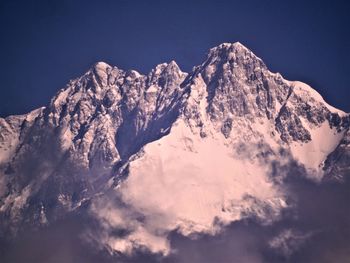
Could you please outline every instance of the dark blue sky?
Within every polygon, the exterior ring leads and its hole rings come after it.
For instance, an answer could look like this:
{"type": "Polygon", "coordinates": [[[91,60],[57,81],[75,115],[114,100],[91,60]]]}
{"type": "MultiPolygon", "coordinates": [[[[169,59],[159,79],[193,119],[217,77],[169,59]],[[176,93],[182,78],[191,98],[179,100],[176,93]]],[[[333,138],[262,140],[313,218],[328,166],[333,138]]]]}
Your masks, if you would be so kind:
{"type": "Polygon", "coordinates": [[[90,67],[94,62],[102,60],[124,69],[136,69],[145,74],[158,63],[176,60],[182,69],[188,71],[194,66],[202,62],[208,49],[223,42],[241,42],[262,58],[271,70],[279,72],[288,79],[303,81],[311,85],[323,95],[330,104],[350,112],[348,84],[350,80],[350,5],[345,1],[264,1],[260,0],[230,1],[196,1],[112,0],[78,1],[60,0],[34,1],[2,0],[0,4],[0,85],[0,116],[23,113],[48,103],[51,97],[72,78],[80,75],[90,67]]]}

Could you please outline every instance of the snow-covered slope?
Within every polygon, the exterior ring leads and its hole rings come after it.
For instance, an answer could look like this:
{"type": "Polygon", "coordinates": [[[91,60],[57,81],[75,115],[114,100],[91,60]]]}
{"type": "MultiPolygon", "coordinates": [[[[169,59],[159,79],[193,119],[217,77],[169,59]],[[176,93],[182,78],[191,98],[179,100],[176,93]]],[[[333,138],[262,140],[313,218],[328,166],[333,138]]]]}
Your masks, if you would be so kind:
{"type": "Polygon", "coordinates": [[[317,92],[304,83],[286,80],[278,73],[270,72],[263,61],[240,43],[224,43],[210,50],[204,62],[188,74],[181,71],[175,62],[160,64],[146,76],[134,71],[125,71],[100,62],[81,77],[73,80],[52,99],[49,105],[25,115],[8,117],[0,120],[0,220],[2,235],[16,233],[28,228],[50,224],[70,213],[85,213],[100,222],[101,228],[92,237],[112,251],[127,253],[138,247],[145,247],[154,252],[168,253],[172,250],[166,238],[170,232],[176,231],[188,236],[199,233],[216,234],[225,225],[243,218],[255,217],[263,224],[270,224],[278,219],[282,210],[288,208],[287,195],[284,191],[284,178],[289,173],[281,171],[276,175],[276,163],[280,166],[295,162],[306,171],[305,177],[318,182],[326,178],[336,178],[348,165],[348,140],[350,115],[328,105],[317,92]],[[125,231],[123,235],[116,234],[116,229],[125,231]]]}
{"type": "Polygon", "coordinates": [[[130,224],[130,219],[119,211],[105,215],[104,210],[104,205],[95,206],[95,215],[106,220],[117,217],[121,218],[112,224],[112,228],[126,228],[130,231],[129,235],[121,237],[113,236],[106,243],[115,250],[129,253],[132,247],[145,246],[150,248],[154,252],[168,253],[170,249],[166,236],[175,229],[183,235],[192,235],[198,233],[214,234],[220,231],[222,226],[252,215],[259,218],[263,223],[270,223],[278,219],[282,208],[286,207],[283,194],[268,176],[269,167],[258,160],[253,160],[235,153],[233,148],[226,144],[224,136],[220,133],[212,134],[203,138],[197,134],[193,134],[190,128],[182,118],[173,124],[170,134],[144,147],[142,155],[130,163],[128,176],[115,191],[120,197],[123,203],[129,206],[130,210],[140,215],[142,218],[131,218],[135,227],[130,228],[124,224],[126,219],[130,224]]]}

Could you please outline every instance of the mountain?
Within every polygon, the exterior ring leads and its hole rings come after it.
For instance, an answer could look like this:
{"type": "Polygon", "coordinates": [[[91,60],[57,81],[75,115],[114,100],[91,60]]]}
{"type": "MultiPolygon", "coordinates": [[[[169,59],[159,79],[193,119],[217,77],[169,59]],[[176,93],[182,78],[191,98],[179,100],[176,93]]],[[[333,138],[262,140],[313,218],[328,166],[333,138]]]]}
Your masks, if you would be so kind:
{"type": "Polygon", "coordinates": [[[270,225],[281,220],[283,214],[295,205],[285,183],[296,173],[314,184],[341,183],[349,173],[350,139],[349,135],[350,115],[327,104],[317,92],[305,83],[285,80],[280,74],[270,72],[264,62],[243,45],[238,43],[225,43],[210,49],[204,62],[189,73],[182,72],[174,61],[158,65],[147,76],[133,70],[125,71],[102,62],[97,63],[81,77],[71,80],[67,86],[58,92],[48,105],[27,114],[0,119],[0,236],[8,238],[15,237],[28,230],[45,228],[73,214],[92,219],[96,225],[87,229],[85,238],[112,253],[131,254],[138,249],[167,255],[173,252],[168,237],[174,231],[188,238],[199,234],[218,235],[226,225],[254,217],[261,225],[270,225]]]}

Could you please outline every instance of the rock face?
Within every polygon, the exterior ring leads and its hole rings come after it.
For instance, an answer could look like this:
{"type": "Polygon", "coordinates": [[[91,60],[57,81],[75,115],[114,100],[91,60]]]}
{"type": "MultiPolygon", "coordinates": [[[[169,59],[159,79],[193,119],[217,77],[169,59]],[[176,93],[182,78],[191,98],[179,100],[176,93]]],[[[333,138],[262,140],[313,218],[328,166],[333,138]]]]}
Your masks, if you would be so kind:
{"type": "Polygon", "coordinates": [[[349,175],[350,171],[349,160],[350,162],[350,134],[349,129],[345,134],[341,141],[338,145],[336,149],[330,154],[328,156],[325,162],[324,168],[325,174],[325,179],[328,180],[337,180],[344,181],[347,175],[349,175]]]}
{"type": "Polygon", "coordinates": [[[106,182],[116,174],[117,167],[128,161],[131,155],[136,153],[147,143],[163,136],[176,118],[188,92],[180,86],[187,74],[181,72],[175,62],[158,65],[147,77],[135,71],[126,72],[102,62],[99,62],[83,76],[70,82],[65,89],[60,90],[48,106],[23,116],[12,116],[1,120],[1,177],[3,181],[1,194],[2,208],[2,216],[11,218],[4,221],[17,225],[24,219],[19,213],[33,218],[28,220],[35,224],[38,213],[43,208],[52,207],[45,213],[48,220],[54,220],[61,215],[63,211],[70,210],[79,205],[83,199],[105,187],[106,182]],[[35,199],[32,205],[25,205],[31,203],[30,199],[35,199]]]}
{"type": "MultiPolygon", "coordinates": [[[[345,177],[349,172],[349,137],[350,115],[328,105],[317,92],[304,83],[287,81],[279,73],[270,73],[263,61],[240,43],[224,43],[210,50],[205,61],[188,74],[181,71],[175,62],[160,64],[146,76],[134,71],[125,71],[101,62],[97,63],[81,77],[73,80],[53,98],[47,106],[27,114],[0,119],[0,235],[13,235],[27,228],[38,228],[56,221],[70,213],[83,210],[105,221],[111,220],[101,207],[101,196],[110,191],[117,192],[123,202],[145,217],[157,212],[163,219],[169,216],[170,210],[150,196],[158,191],[173,211],[172,218],[159,227],[143,225],[141,236],[134,228],[130,235],[101,241],[111,249],[123,252],[131,250],[130,244],[144,245],[154,252],[165,251],[164,239],[170,231],[180,228],[183,234],[205,231],[214,233],[213,222],[216,218],[227,224],[246,216],[257,216],[265,220],[275,220],[279,211],[285,207],[284,194],[279,191],[280,186],[269,182],[269,170],[262,167],[269,167],[272,162],[295,161],[307,171],[306,177],[318,181],[345,177]],[[209,213],[191,214],[183,204],[192,198],[186,194],[201,190],[181,191],[189,185],[199,185],[212,196],[190,203],[192,207],[201,202],[200,209],[208,209],[209,213]],[[232,185],[227,191],[220,199],[213,189],[201,184],[204,179],[214,184],[219,180],[222,185],[232,185]],[[215,160],[224,169],[217,168],[218,175],[213,176],[215,169],[205,163],[215,160]],[[151,188],[160,180],[165,180],[161,188],[149,193],[144,188],[151,188]],[[264,194],[249,186],[258,182],[263,186],[264,194]],[[177,185],[171,178],[181,177],[185,185],[177,185]],[[174,205],[168,195],[179,197],[174,205]],[[259,170],[264,170],[260,177],[253,176],[259,170]],[[236,173],[226,173],[238,167],[236,173]],[[208,175],[197,178],[197,173],[208,175]],[[233,166],[224,166],[231,161],[233,166]]],[[[118,206],[105,200],[106,204],[119,211],[118,206]]],[[[111,224],[115,228],[127,228],[122,224],[111,224]]],[[[124,213],[119,219],[132,220],[124,213]]],[[[106,237],[112,232],[104,226],[106,237]]]]}

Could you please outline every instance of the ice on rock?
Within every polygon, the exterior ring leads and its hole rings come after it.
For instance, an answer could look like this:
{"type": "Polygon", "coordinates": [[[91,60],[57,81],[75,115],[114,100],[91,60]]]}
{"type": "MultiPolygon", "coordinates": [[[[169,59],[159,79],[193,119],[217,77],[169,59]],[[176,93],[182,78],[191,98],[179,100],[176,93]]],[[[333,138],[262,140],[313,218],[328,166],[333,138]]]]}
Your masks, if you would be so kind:
{"type": "Polygon", "coordinates": [[[101,84],[101,85],[106,86],[108,82],[108,72],[111,68],[111,66],[104,62],[99,62],[95,64],[94,68],[94,72],[98,78],[98,79],[101,84]]]}
{"type": "Polygon", "coordinates": [[[290,83],[293,87],[293,91],[300,96],[305,98],[309,98],[325,105],[330,111],[331,112],[337,114],[341,117],[343,117],[347,116],[347,113],[332,106],[325,102],[323,98],[317,91],[313,89],[308,85],[302,82],[298,81],[290,81],[290,83]]]}
{"type": "Polygon", "coordinates": [[[278,73],[271,73],[262,60],[242,44],[238,43],[225,43],[211,49],[204,62],[188,73],[182,72],[175,61],[159,64],[146,75],[133,70],[126,71],[99,61],[82,76],[73,80],[55,95],[47,106],[25,115],[0,118],[0,214],[12,219],[0,221],[1,228],[17,231],[23,227],[50,223],[70,213],[86,213],[101,223],[101,231],[94,235],[98,242],[115,251],[131,254],[135,247],[145,247],[152,251],[167,254],[172,250],[166,236],[175,229],[188,236],[195,233],[217,234],[221,226],[252,216],[267,224],[279,219],[280,214],[288,205],[281,180],[271,180],[272,162],[284,165],[292,160],[306,169],[308,178],[319,180],[342,177],[348,174],[350,145],[349,133],[350,115],[328,105],[317,92],[304,83],[287,81],[278,73]],[[114,229],[128,229],[123,237],[110,236],[114,229]]]}

